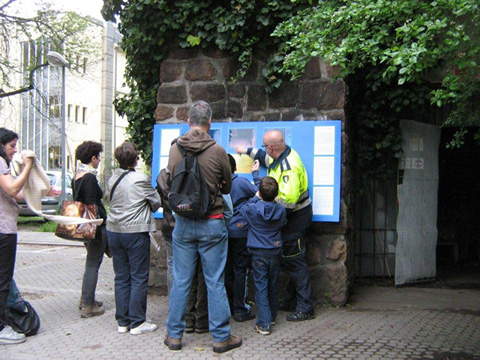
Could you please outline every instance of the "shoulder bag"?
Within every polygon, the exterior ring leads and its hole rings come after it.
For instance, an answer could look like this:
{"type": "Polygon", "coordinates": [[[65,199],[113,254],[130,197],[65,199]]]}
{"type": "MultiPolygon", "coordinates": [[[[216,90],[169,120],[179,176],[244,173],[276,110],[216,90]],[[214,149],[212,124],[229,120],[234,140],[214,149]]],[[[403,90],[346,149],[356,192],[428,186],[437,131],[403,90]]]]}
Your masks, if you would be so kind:
{"type": "MultiPolygon", "coordinates": [[[[80,241],[84,242],[95,239],[98,224],[90,222],[85,222],[85,223],[65,225],[66,224],[58,224],[55,233],[56,236],[64,239],[80,241]]],[[[63,200],[60,211],[60,215],[71,217],[78,217],[89,220],[97,219],[98,215],[96,204],[86,204],[80,201],[70,200],[63,200]]],[[[73,199],[75,199],[83,182],[83,179],[76,190],[74,186],[73,199]]]]}

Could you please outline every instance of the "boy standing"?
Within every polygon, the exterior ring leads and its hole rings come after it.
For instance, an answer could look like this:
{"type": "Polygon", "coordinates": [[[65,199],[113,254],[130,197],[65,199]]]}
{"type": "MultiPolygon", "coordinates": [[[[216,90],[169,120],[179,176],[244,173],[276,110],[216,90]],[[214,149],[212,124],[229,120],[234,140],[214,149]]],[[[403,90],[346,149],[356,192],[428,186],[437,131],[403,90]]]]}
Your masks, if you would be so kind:
{"type": "Polygon", "coordinates": [[[228,155],[232,172],[232,186],[230,195],[233,206],[233,215],[227,227],[229,235],[228,256],[227,262],[226,279],[227,292],[229,295],[232,313],[235,320],[239,322],[247,321],[256,317],[251,314],[248,306],[245,304],[246,284],[247,274],[250,267],[250,255],[247,248],[247,236],[248,230],[247,223],[239,211],[251,198],[255,196],[257,189],[249,180],[234,173],[236,170],[236,161],[230,154],[228,155]]]}
{"type": "Polygon", "coordinates": [[[282,242],[281,229],[286,223],[286,211],[284,207],[274,201],[278,194],[278,184],[274,178],[267,176],[260,181],[259,193],[241,208],[241,213],[248,224],[247,246],[252,257],[252,266],[255,289],[255,298],[257,309],[257,317],[255,330],[262,335],[270,335],[271,327],[276,318],[278,307],[278,303],[276,291],[276,285],[279,273],[282,242]]]}

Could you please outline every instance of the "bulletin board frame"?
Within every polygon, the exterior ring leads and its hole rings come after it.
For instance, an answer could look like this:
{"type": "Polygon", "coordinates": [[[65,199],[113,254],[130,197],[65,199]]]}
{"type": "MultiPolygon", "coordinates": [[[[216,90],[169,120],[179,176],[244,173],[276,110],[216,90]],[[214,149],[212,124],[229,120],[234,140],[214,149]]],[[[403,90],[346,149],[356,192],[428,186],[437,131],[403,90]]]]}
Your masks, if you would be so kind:
{"type": "MultiPolygon", "coordinates": [[[[340,222],[341,170],[342,159],[341,128],[341,120],[319,120],[317,121],[307,121],[245,122],[212,123],[210,132],[212,136],[228,153],[235,155],[235,150],[232,146],[232,141],[242,141],[241,136],[249,133],[250,128],[253,134],[251,141],[257,149],[262,145],[264,132],[273,129],[278,129],[284,132],[286,144],[298,152],[307,170],[310,196],[313,201],[313,214],[312,221],[317,222],[340,222]],[[235,139],[234,134],[240,134],[240,139],[235,139]]],[[[156,179],[161,169],[167,165],[170,145],[175,138],[184,134],[189,130],[188,123],[180,124],[155,124],[153,132],[152,177],[152,186],[156,187],[156,179]]],[[[253,179],[250,173],[237,173],[251,180],[253,179]]],[[[157,218],[163,218],[161,209],[153,215],[157,218]]]]}

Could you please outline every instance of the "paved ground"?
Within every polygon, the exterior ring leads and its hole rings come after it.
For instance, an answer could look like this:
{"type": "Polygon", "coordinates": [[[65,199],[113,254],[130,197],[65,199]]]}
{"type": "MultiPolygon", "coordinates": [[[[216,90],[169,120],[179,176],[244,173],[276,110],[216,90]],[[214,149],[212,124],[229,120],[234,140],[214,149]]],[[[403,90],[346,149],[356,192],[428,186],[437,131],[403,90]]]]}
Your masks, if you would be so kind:
{"type": "Polygon", "coordinates": [[[103,316],[81,320],[77,310],[85,252],[81,246],[69,246],[70,242],[57,241],[53,247],[47,234],[21,233],[15,278],[26,299],[32,303],[41,316],[42,326],[39,334],[30,338],[23,344],[0,347],[0,360],[61,359],[123,359],[208,359],[212,358],[243,359],[447,359],[467,360],[480,359],[480,290],[373,287],[357,287],[352,297],[352,304],[343,308],[318,308],[316,320],[299,323],[287,323],[282,312],[273,334],[266,337],[257,334],[253,331],[254,321],[232,324],[234,333],[243,336],[244,344],[241,348],[222,355],[213,354],[209,335],[184,335],[184,349],[180,352],[169,352],[162,342],[165,335],[164,324],[167,312],[167,302],[165,297],[150,295],[148,305],[148,317],[160,325],[160,329],[151,334],[136,336],[116,333],[114,316],[113,276],[111,259],[106,258],[102,266],[97,296],[106,303],[106,312],[103,316]]]}

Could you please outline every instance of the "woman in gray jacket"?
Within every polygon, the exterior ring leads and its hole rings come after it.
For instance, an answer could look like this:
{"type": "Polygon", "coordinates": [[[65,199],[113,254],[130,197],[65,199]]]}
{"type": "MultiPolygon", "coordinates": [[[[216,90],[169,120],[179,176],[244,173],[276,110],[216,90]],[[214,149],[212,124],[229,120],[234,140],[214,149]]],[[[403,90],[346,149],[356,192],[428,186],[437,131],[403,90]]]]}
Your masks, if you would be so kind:
{"type": "Polygon", "coordinates": [[[108,191],[110,195],[110,211],[107,218],[107,231],[109,248],[112,254],[115,279],[116,319],[118,323],[118,333],[125,333],[129,331],[133,336],[157,330],[157,325],[146,321],[146,311],[147,289],[149,270],[150,246],[149,232],[155,229],[152,220],[152,212],[157,210],[160,206],[160,198],[156,190],[152,188],[150,180],[147,176],[134,170],[138,160],[138,152],[133,144],[126,142],[115,149],[115,157],[119,164],[120,168],[116,169],[108,184],[108,191]]]}

